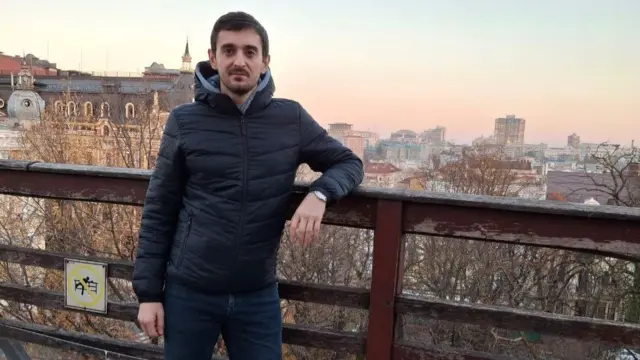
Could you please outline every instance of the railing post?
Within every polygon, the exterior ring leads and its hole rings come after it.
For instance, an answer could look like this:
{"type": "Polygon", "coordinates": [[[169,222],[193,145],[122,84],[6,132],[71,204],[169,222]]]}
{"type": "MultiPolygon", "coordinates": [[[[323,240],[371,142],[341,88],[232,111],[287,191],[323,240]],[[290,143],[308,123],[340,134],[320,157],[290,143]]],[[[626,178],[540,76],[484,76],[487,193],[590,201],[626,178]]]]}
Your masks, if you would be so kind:
{"type": "Polygon", "coordinates": [[[370,298],[369,318],[366,351],[366,360],[387,360],[391,359],[395,334],[395,296],[402,291],[402,285],[404,262],[404,244],[402,228],[402,217],[403,205],[401,201],[383,200],[378,200],[375,232],[374,237],[373,264],[370,298]]]}

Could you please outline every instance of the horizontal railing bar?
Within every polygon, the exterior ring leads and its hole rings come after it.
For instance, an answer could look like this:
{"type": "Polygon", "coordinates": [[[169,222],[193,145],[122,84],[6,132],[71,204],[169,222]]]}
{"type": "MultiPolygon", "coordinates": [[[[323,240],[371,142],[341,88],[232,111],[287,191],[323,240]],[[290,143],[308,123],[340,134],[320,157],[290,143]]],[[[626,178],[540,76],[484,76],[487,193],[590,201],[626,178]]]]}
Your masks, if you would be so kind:
{"type": "MultiPolygon", "coordinates": [[[[0,194],[64,200],[98,202],[125,205],[141,206],[144,202],[149,179],[138,176],[118,176],[94,175],[79,171],[74,173],[70,171],[56,172],[13,171],[3,167],[0,159],[0,194]]],[[[374,227],[375,221],[376,200],[348,197],[335,204],[328,206],[322,223],[330,225],[336,225],[370,229],[374,227]]],[[[287,216],[291,217],[306,193],[301,191],[296,191],[291,198],[287,216]]],[[[30,168],[37,166],[33,164],[30,168]]]]}
{"type": "MultiPolygon", "coordinates": [[[[64,260],[70,258],[80,260],[103,262],[108,264],[108,277],[130,280],[133,272],[133,263],[125,260],[119,260],[49,251],[9,245],[0,245],[0,261],[64,271],[64,260]]],[[[279,294],[282,299],[309,302],[328,305],[332,305],[363,309],[369,309],[369,289],[319,284],[303,283],[285,280],[279,280],[279,294]]]]}
{"type": "MultiPolygon", "coordinates": [[[[47,326],[37,324],[14,321],[0,318],[0,333],[4,337],[24,342],[36,344],[54,348],[73,351],[84,354],[97,356],[103,358],[105,354],[105,350],[109,352],[108,359],[136,360],[143,359],[155,359],[160,360],[164,358],[162,348],[158,346],[115,339],[107,337],[62,330],[47,326]]],[[[216,360],[223,360],[223,358],[216,358],[216,360]]]]}
{"type": "Polygon", "coordinates": [[[366,335],[361,332],[342,331],[313,328],[306,325],[292,324],[284,324],[282,331],[283,342],[287,344],[322,349],[346,351],[353,354],[363,354],[364,348],[366,341],[366,335]]]}
{"type": "MultiPolygon", "coordinates": [[[[396,200],[408,203],[438,205],[449,205],[457,207],[464,207],[501,210],[520,212],[584,217],[589,219],[598,218],[625,220],[640,220],[640,210],[633,208],[603,205],[595,207],[587,205],[565,202],[532,200],[519,198],[463,194],[457,193],[444,193],[380,188],[360,187],[353,192],[353,196],[363,198],[396,200]]],[[[148,181],[152,170],[94,166],[9,160],[0,160],[0,172],[26,172],[31,173],[35,176],[45,173],[101,178],[115,178],[148,181]]],[[[296,182],[295,190],[299,192],[307,192],[309,183],[304,182],[296,182]]],[[[0,184],[0,194],[3,188],[0,184]]]]}
{"type": "Polygon", "coordinates": [[[465,303],[429,298],[424,298],[404,295],[396,298],[396,312],[400,314],[408,314],[421,316],[436,320],[449,321],[514,330],[539,332],[545,334],[577,339],[583,341],[596,341],[620,345],[640,346],[640,325],[623,323],[617,323],[603,320],[568,316],[563,315],[498,306],[465,303]]]}
{"type": "MultiPolygon", "coordinates": [[[[317,329],[295,324],[283,324],[283,341],[288,344],[329,349],[340,349],[352,352],[359,352],[363,349],[365,337],[362,333],[331,330],[317,329]]],[[[87,312],[69,309],[64,306],[64,294],[51,290],[6,283],[0,285],[0,299],[32,305],[43,308],[76,312],[87,314],[87,312]]],[[[96,313],[92,315],[127,321],[136,321],[138,309],[137,304],[108,301],[107,314],[96,313]]]]}
{"type": "MultiPolygon", "coordinates": [[[[640,209],[608,206],[593,206],[547,201],[535,201],[507,198],[484,198],[481,202],[477,196],[454,194],[444,194],[449,198],[461,200],[452,202],[441,201],[444,195],[417,195],[413,192],[411,198],[399,197],[404,200],[403,232],[486,241],[490,241],[564,249],[593,251],[621,258],[632,259],[640,256],[640,239],[633,234],[640,233],[640,209]]],[[[22,165],[27,171],[15,171],[19,166],[12,162],[0,168],[0,193],[26,196],[62,198],[72,200],[93,201],[142,205],[146,193],[147,179],[138,175],[127,177],[119,169],[57,164],[44,164],[22,165]],[[52,172],[61,168],[66,170],[58,172],[52,172]]],[[[368,196],[383,189],[360,189],[336,205],[328,207],[324,222],[328,224],[366,228],[373,228],[376,216],[375,197],[368,196]]],[[[303,193],[295,193],[289,208],[290,217],[303,197],[303,193]]]]}
{"type": "MultiPolygon", "coordinates": [[[[483,197],[461,194],[427,194],[423,192],[407,192],[394,197],[404,201],[404,217],[403,232],[538,246],[566,249],[597,251],[631,257],[640,256],[640,239],[634,236],[640,229],[640,209],[610,206],[592,206],[550,201],[539,201],[510,198],[483,197]]],[[[133,169],[104,168],[56,164],[42,164],[24,165],[25,171],[15,171],[21,167],[12,162],[0,167],[0,193],[15,195],[142,205],[146,193],[147,179],[138,175],[125,176],[133,169]]],[[[328,206],[324,222],[328,224],[366,228],[373,228],[375,221],[375,201],[377,192],[384,192],[389,195],[389,190],[360,188],[334,206],[328,206]]],[[[304,184],[299,184],[296,188],[299,192],[294,194],[289,210],[290,216],[301,200],[305,189],[304,184]]]]}
{"type": "MultiPolygon", "coordinates": [[[[565,249],[597,251],[612,254],[619,254],[623,257],[640,257],[640,238],[636,236],[640,231],[640,219],[631,221],[614,217],[608,218],[595,216],[588,218],[572,215],[561,215],[550,213],[527,213],[487,208],[482,210],[448,205],[435,206],[411,203],[404,203],[404,230],[409,233],[451,237],[473,240],[487,241],[565,249]]],[[[597,206],[592,206],[595,215],[599,210],[597,206]]],[[[632,210],[640,215],[640,207],[632,210]]]]}
{"type": "Polygon", "coordinates": [[[456,360],[512,360],[512,358],[494,354],[470,350],[451,348],[445,348],[430,346],[426,346],[415,342],[405,341],[400,341],[394,344],[392,359],[397,360],[456,360]]]}
{"type": "Polygon", "coordinates": [[[27,287],[22,285],[10,283],[0,283],[0,299],[28,304],[48,309],[67,310],[77,312],[126,321],[137,321],[138,305],[134,303],[117,302],[109,300],[107,306],[108,314],[92,313],[77,310],[67,309],[65,306],[65,301],[63,293],[43,288],[35,287],[27,287]]]}
{"type": "Polygon", "coordinates": [[[556,241],[540,241],[536,238],[528,241],[526,238],[518,241],[511,241],[498,238],[455,235],[444,235],[440,233],[421,233],[409,232],[409,234],[432,236],[456,240],[460,240],[479,241],[491,243],[499,243],[515,245],[526,245],[526,246],[568,251],[618,259],[633,262],[640,262],[640,250],[629,250],[629,244],[625,243],[614,244],[613,246],[603,246],[606,248],[614,248],[618,249],[622,247],[626,252],[621,252],[613,250],[606,250],[590,249],[598,246],[592,243],[581,242],[580,240],[570,242],[556,241]]]}
{"type": "Polygon", "coordinates": [[[30,248],[19,246],[0,244],[0,261],[24,265],[64,271],[65,259],[70,258],[78,260],[87,261],[103,262],[108,264],[108,277],[129,280],[131,279],[133,268],[132,262],[125,260],[111,259],[93,256],[86,256],[53,251],[30,248]]]}

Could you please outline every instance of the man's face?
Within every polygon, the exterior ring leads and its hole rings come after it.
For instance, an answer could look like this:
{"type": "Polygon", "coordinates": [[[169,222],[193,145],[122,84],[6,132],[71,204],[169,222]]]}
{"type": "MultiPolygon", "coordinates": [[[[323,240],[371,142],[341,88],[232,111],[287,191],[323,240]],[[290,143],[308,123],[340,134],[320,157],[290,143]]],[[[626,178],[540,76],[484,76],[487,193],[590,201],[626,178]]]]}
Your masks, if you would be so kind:
{"type": "Polygon", "coordinates": [[[260,75],[266,72],[269,62],[269,57],[263,57],[262,52],[261,37],[252,29],[247,29],[240,31],[221,31],[218,35],[215,53],[209,48],[209,56],[212,67],[218,70],[221,81],[221,85],[234,94],[242,96],[250,92],[257,84],[260,75]]]}

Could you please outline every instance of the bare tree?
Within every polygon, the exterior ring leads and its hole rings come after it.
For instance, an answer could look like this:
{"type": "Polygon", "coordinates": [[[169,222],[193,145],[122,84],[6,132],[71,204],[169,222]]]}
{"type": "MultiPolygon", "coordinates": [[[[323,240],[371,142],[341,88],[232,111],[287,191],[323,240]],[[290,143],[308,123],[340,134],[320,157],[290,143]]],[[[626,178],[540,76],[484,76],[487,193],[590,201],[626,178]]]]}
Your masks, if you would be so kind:
{"type": "MultiPolygon", "coordinates": [[[[624,286],[615,286],[622,281],[622,265],[609,259],[595,258],[587,261],[570,252],[551,249],[424,236],[407,235],[404,292],[416,295],[466,302],[499,305],[572,315],[606,318],[612,318],[616,311],[615,304],[625,291],[624,286]]],[[[442,346],[461,347],[518,357],[541,358],[554,355],[569,359],[599,358],[603,348],[597,344],[572,345],[575,341],[544,336],[545,341],[540,341],[541,334],[435,321],[428,321],[414,317],[403,317],[404,338],[442,346]]],[[[510,160],[500,152],[481,148],[470,148],[458,160],[443,164],[427,172],[424,183],[425,190],[497,196],[528,196],[527,191],[541,184],[526,163],[510,160]]],[[[561,195],[556,200],[565,200],[561,195]]]]}
{"type": "MultiPolygon", "coordinates": [[[[571,194],[578,193],[595,193],[603,195],[607,200],[608,204],[613,205],[631,207],[640,207],[640,150],[636,147],[625,148],[620,146],[610,146],[603,142],[590,154],[585,158],[585,173],[581,174],[586,180],[584,185],[571,190],[571,194]],[[590,163],[595,165],[596,172],[587,171],[590,163]]],[[[617,299],[624,304],[625,311],[624,320],[631,322],[640,322],[640,263],[629,264],[625,261],[620,261],[622,268],[621,272],[631,278],[629,286],[622,299],[617,299]]]]}
{"type": "MultiPolygon", "coordinates": [[[[168,114],[160,110],[157,98],[134,104],[122,104],[117,96],[106,95],[96,104],[67,94],[46,108],[41,121],[25,125],[22,134],[22,158],[35,161],[142,168],[149,169],[153,167],[163,127],[168,114]]],[[[135,253],[140,212],[139,207],[77,202],[60,200],[7,197],[2,201],[7,210],[0,214],[0,239],[4,243],[79,254],[132,260],[135,253]]],[[[3,315],[72,330],[109,335],[114,337],[134,339],[137,330],[133,324],[82,314],[59,311],[43,311],[19,304],[11,303],[0,309],[3,315]]],[[[1,276],[12,283],[40,286],[59,291],[63,290],[63,277],[60,271],[38,271],[27,267],[2,264],[1,276]]],[[[110,296],[121,301],[134,301],[129,281],[109,280],[110,296]]]]}

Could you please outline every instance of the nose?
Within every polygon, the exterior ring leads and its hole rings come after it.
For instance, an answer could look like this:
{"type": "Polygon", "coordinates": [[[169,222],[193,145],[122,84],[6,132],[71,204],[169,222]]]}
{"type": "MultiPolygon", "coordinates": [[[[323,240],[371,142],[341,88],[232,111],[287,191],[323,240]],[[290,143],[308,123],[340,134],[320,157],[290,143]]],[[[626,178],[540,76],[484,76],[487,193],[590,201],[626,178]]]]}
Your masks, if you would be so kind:
{"type": "Polygon", "coordinates": [[[246,60],[244,56],[240,51],[235,57],[233,63],[235,67],[245,67],[246,65],[246,60]]]}

